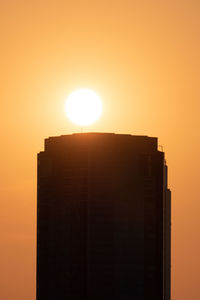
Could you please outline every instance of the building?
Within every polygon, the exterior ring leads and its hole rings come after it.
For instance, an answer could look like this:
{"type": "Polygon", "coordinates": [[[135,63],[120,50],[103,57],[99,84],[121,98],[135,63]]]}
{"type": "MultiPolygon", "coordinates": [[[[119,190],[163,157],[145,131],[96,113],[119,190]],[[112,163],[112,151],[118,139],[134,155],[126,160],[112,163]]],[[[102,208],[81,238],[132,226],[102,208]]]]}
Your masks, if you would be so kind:
{"type": "Polygon", "coordinates": [[[37,214],[37,300],[155,300],[170,300],[170,234],[171,205],[170,192],[167,186],[167,169],[163,152],[158,151],[157,138],[131,135],[106,133],[82,133],[49,138],[45,140],[45,151],[38,153],[38,191],[37,214]]]}

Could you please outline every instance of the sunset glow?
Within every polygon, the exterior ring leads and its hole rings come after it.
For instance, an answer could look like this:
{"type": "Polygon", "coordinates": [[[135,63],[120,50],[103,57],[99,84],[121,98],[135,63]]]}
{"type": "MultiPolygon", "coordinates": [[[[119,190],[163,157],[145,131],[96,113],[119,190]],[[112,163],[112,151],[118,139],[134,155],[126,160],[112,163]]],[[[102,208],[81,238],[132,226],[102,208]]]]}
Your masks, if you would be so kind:
{"type": "Polygon", "coordinates": [[[99,118],[102,113],[102,103],[100,98],[94,91],[87,89],[80,89],[78,90],[73,92],[68,98],[66,104],[66,112],[68,117],[72,122],[82,126],[87,125],[89,125],[93,123],[99,118]]]}
{"type": "MultiPolygon", "coordinates": [[[[200,216],[200,191],[199,186],[200,154],[200,74],[200,33],[199,0],[139,1],[63,1],[15,1],[1,1],[0,12],[1,30],[1,86],[0,90],[1,150],[0,197],[1,201],[0,218],[0,251],[1,255],[0,300],[36,300],[36,240],[37,207],[36,203],[37,185],[36,154],[44,148],[44,138],[55,136],[92,132],[139,135],[158,137],[158,144],[162,146],[167,158],[169,186],[172,191],[172,277],[171,300],[200,300],[200,286],[197,281],[200,276],[200,216]],[[90,115],[92,108],[75,104],[83,101],[74,101],[71,109],[67,112],[72,95],[85,88],[92,90],[100,96],[103,104],[97,112],[90,115]]],[[[112,189],[120,189],[120,175],[112,189]]],[[[120,167],[123,175],[125,156],[121,154],[122,163],[120,167]]],[[[134,178],[129,182],[124,182],[128,187],[137,183],[134,178]]],[[[51,162],[47,160],[48,172],[52,172],[51,162]]],[[[116,171],[108,168],[108,182],[110,174],[116,171]]],[[[121,296],[123,300],[127,298],[125,289],[121,296]]],[[[122,213],[128,203],[122,203],[122,213]]],[[[133,167],[138,169],[140,164],[133,163],[133,167]]],[[[72,155],[75,164],[79,165],[79,160],[74,160],[72,155]]],[[[82,191],[73,189],[76,194],[82,191]]],[[[83,151],[77,147],[77,153],[83,151]]],[[[124,288],[129,283],[124,281],[124,288]]],[[[155,189],[148,193],[155,193],[155,189]]]]}

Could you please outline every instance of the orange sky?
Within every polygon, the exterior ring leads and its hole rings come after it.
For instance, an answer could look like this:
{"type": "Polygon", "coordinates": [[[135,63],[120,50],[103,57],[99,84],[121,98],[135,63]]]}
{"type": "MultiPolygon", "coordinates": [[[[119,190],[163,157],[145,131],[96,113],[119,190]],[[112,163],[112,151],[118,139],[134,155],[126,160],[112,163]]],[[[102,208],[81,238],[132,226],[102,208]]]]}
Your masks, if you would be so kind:
{"type": "Polygon", "coordinates": [[[200,150],[200,105],[199,78],[200,62],[199,58],[200,48],[200,0],[170,0],[136,0],[94,1],[8,0],[0,3],[0,37],[1,41],[0,54],[0,99],[1,103],[0,116],[1,123],[0,198],[0,300],[35,300],[36,171],[36,154],[43,149],[43,141],[45,137],[80,131],[78,127],[72,124],[66,119],[64,109],[65,99],[73,89],[85,87],[93,89],[103,97],[104,111],[102,118],[94,125],[84,131],[99,131],[159,136],[159,144],[163,145],[169,167],[169,182],[172,193],[172,300],[200,300],[199,278],[200,274],[200,243],[199,236],[200,220],[199,216],[200,206],[199,172],[200,168],[199,156],[200,150]]]}

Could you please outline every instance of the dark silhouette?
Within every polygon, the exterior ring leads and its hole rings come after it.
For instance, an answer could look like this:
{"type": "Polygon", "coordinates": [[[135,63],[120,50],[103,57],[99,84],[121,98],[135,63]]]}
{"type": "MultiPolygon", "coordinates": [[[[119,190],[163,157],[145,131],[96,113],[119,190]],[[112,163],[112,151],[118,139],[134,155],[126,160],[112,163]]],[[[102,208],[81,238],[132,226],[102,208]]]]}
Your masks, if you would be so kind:
{"type": "Polygon", "coordinates": [[[167,169],[164,157],[164,153],[157,150],[157,138],[107,133],[82,133],[49,138],[45,140],[45,151],[38,153],[37,251],[37,300],[155,300],[170,300],[170,234],[171,205],[170,192],[167,187],[167,169]]]}

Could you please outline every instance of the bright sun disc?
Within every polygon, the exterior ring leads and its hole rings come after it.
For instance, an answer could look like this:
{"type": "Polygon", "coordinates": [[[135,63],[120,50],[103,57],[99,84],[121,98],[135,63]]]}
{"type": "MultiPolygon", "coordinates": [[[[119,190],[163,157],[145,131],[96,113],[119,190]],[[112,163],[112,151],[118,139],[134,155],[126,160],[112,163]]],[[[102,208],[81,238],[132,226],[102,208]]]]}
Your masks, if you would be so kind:
{"type": "Polygon", "coordinates": [[[87,125],[89,125],[96,121],[101,115],[102,113],[102,103],[100,98],[94,91],[87,89],[80,89],[76,91],[75,91],[69,95],[69,96],[66,103],[66,112],[69,119],[73,122],[77,124],[82,126],[87,125]]]}

